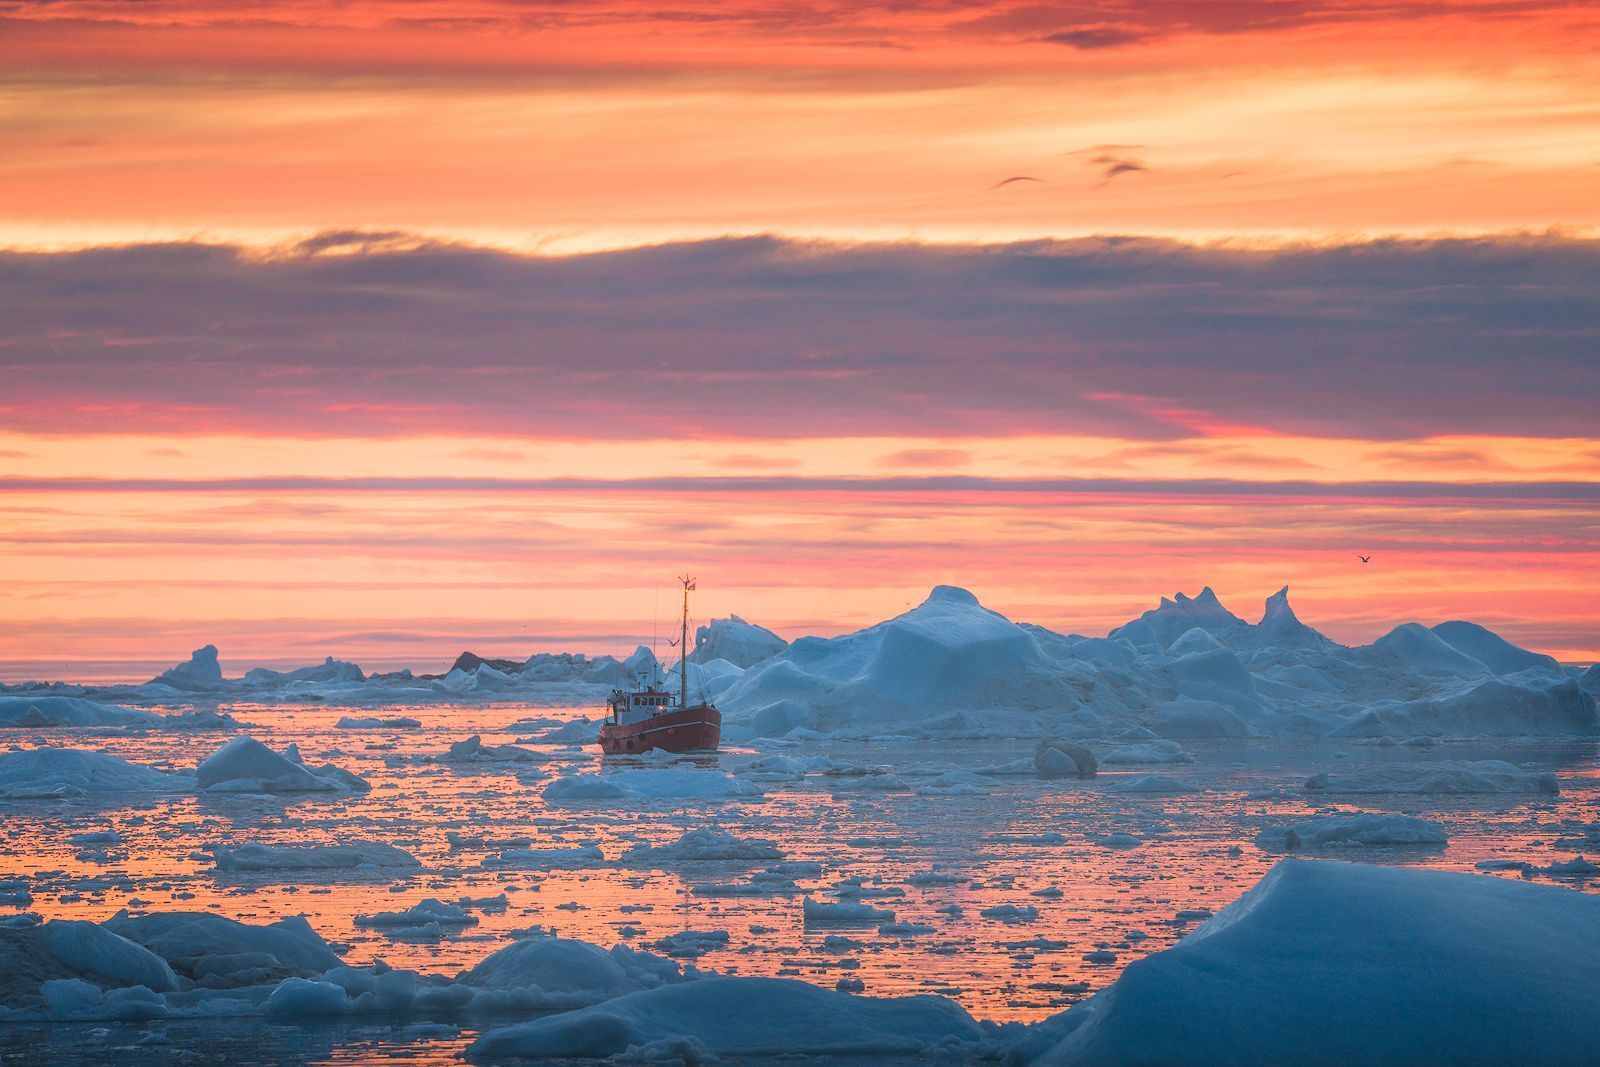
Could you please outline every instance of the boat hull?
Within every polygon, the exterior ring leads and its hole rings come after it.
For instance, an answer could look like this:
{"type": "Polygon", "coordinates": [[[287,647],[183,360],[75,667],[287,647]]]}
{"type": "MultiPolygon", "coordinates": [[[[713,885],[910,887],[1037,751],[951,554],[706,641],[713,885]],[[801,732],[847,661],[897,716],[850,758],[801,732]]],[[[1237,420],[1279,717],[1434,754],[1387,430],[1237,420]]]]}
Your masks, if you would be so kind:
{"type": "Polygon", "coordinates": [[[720,742],[720,712],[713,706],[701,705],[668,712],[630,724],[603,723],[600,730],[599,743],[604,753],[610,755],[636,754],[655,749],[676,752],[716,750],[720,742]]]}

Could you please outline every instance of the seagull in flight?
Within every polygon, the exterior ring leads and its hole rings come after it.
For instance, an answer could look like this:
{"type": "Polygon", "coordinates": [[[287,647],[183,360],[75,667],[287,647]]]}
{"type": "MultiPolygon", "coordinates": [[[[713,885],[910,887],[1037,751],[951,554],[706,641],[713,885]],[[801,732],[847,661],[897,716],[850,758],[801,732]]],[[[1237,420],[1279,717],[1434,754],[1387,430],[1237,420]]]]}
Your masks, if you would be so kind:
{"type": "Polygon", "coordinates": [[[991,186],[991,189],[998,189],[1012,184],[1021,182],[1036,183],[1043,183],[1043,180],[1036,177],[1024,175],[1019,175],[1006,178],[991,186]]]}
{"type": "Polygon", "coordinates": [[[1358,553],[1358,558],[1362,564],[1366,564],[1370,563],[1371,557],[1370,555],[1359,555],[1358,553]]]}

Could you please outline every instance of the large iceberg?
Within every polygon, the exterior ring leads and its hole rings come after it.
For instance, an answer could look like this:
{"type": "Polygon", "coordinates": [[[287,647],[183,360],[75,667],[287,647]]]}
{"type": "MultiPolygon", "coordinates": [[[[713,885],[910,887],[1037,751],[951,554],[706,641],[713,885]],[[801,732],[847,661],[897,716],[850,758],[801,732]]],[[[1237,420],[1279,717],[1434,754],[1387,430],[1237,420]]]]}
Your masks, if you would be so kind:
{"type": "Polygon", "coordinates": [[[1256,887],[1170,949],[1133,962],[1108,990],[1035,1028],[1015,1050],[1020,1060],[1048,1065],[1153,1064],[1577,1064],[1591,1061],[1600,1034],[1591,994],[1600,977],[1600,897],[1496,877],[1292,859],[1279,862],[1256,887]]]}
{"type": "Polygon", "coordinates": [[[748,622],[737,615],[732,615],[725,619],[717,619],[696,629],[694,650],[689,657],[691,663],[706,663],[720,659],[740,668],[747,668],[783,651],[789,644],[770,630],[748,622]]]}
{"type": "Polygon", "coordinates": [[[971,592],[939,585],[919,607],[877,626],[837,638],[800,637],[782,653],[749,669],[722,697],[723,712],[755,722],[760,732],[784,733],[796,726],[827,729],[868,719],[911,719],[928,715],[931,710],[966,706],[1044,709],[1077,702],[1072,682],[1046,654],[1032,633],[979,604],[971,592]]]}
{"type": "Polygon", "coordinates": [[[941,585],[918,607],[884,623],[833,639],[805,638],[745,671],[718,697],[730,738],[781,736],[798,729],[842,732],[852,736],[892,733],[945,737],[1005,736],[1219,738],[1266,736],[1590,736],[1600,732],[1594,695],[1552,661],[1469,623],[1402,624],[1369,646],[1346,648],[1308,626],[1296,616],[1284,587],[1267,599],[1260,622],[1251,624],[1228,610],[1209,586],[1194,598],[1178,594],[1102,639],[1060,634],[1035,625],[1018,624],[983,606],[968,591],[941,585]]]}

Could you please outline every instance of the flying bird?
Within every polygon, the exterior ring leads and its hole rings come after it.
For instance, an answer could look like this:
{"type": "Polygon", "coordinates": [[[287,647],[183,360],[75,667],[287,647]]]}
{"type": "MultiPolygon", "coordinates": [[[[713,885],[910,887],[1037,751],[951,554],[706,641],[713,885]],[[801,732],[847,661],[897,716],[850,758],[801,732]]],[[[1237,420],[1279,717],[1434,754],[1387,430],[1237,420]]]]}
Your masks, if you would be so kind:
{"type": "Polygon", "coordinates": [[[1371,557],[1370,555],[1362,555],[1358,554],[1358,558],[1362,564],[1366,564],[1370,563],[1371,557]]]}
{"type": "Polygon", "coordinates": [[[990,189],[998,189],[1016,183],[1022,182],[1043,183],[1043,180],[1032,176],[1020,175],[1006,178],[994,184],[990,189]]]}
{"type": "Polygon", "coordinates": [[[1100,186],[1106,185],[1119,176],[1125,174],[1146,172],[1149,168],[1143,163],[1137,160],[1108,154],[1095,157],[1089,161],[1091,165],[1101,168],[1103,177],[1100,186]]]}

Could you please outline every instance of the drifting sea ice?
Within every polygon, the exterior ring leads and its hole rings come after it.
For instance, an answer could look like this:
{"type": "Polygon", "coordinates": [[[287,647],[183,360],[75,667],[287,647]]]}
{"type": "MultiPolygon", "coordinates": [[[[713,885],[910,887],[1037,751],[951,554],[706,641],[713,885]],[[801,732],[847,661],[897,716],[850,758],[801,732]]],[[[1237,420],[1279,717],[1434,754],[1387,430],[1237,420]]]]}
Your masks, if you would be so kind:
{"type": "Polygon", "coordinates": [[[1406,815],[1358,813],[1360,814],[1318,816],[1263,830],[1255,840],[1259,848],[1275,851],[1314,850],[1341,847],[1374,846],[1424,846],[1443,847],[1448,841],[1446,830],[1436,822],[1406,815]]]}
{"type": "Polygon", "coordinates": [[[1526,771],[1507,762],[1495,760],[1445,761],[1429,763],[1383,763],[1319,773],[1307,779],[1304,786],[1307,791],[1332,794],[1463,794],[1510,793],[1555,794],[1559,792],[1558,779],[1554,773],[1526,771]]]}
{"type": "Polygon", "coordinates": [[[133,793],[168,793],[193,790],[196,779],[187,775],[169,773],[133,764],[103,752],[48,747],[0,754],[0,799],[51,799],[74,796],[108,796],[133,793]]]}

